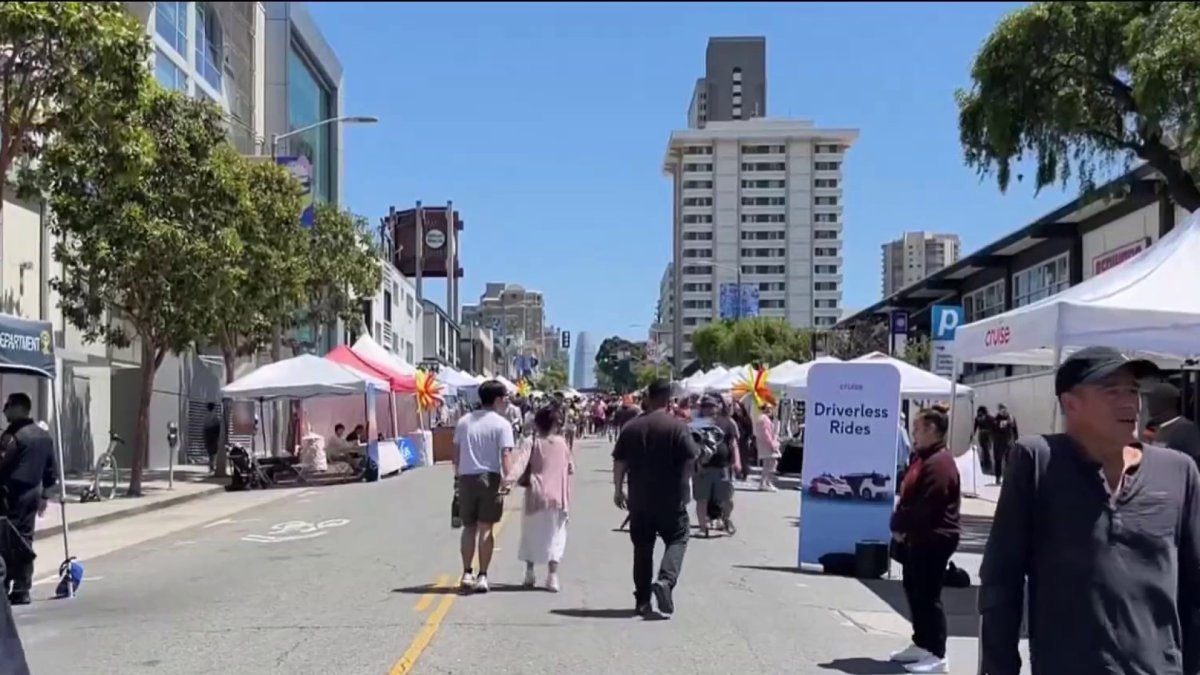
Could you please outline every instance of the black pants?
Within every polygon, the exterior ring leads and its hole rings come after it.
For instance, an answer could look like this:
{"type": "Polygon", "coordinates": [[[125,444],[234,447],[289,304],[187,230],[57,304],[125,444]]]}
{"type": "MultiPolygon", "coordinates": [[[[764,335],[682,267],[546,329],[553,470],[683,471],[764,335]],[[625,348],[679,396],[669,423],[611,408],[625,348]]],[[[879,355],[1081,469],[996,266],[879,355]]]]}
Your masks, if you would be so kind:
{"type": "Polygon", "coordinates": [[[1013,445],[1013,440],[1006,438],[994,438],[992,441],[992,455],[993,459],[994,475],[999,481],[1003,476],[1004,468],[1007,462],[1008,454],[1013,445]]]}
{"type": "Polygon", "coordinates": [[[904,553],[903,586],[909,607],[913,629],[912,643],[940,657],[946,657],[947,623],[941,597],[948,562],[959,542],[955,539],[928,543],[908,544],[904,553]]]}
{"type": "Polygon", "coordinates": [[[634,550],[633,573],[636,603],[640,605],[650,601],[653,578],[654,547],[657,539],[661,537],[666,547],[659,568],[658,579],[673,588],[677,583],[686,550],[689,535],[690,521],[685,505],[674,511],[630,511],[630,536],[634,550]]]}
{"type": "Polygon", "coordinates": [[[40,488],[27,490],[14,497],[9,497],[5,514],[19,537],[28,548],[26,552],[17,541],[6,547],[6,558],[5,591],[15,594],[28,594],[31,588],[34,569],[34,557],[25,553],[33,550],[34,534],[38,509],[40,505],[41,492],[40,488]]]}
{"type": "MultiPolygon", "coordinates": [[[[30,674],[22,644],[19,636],[7,595],[0,593],[0,675],[26,675],[30,674]]],[[[0,576],[7,570],[0,559],[0,576]]]]}

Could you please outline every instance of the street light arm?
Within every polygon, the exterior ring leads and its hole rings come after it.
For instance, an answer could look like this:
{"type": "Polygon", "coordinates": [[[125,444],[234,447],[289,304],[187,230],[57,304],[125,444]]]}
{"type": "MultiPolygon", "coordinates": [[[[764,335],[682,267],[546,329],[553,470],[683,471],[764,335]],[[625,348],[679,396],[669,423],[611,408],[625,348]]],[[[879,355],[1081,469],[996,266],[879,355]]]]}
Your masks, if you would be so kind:
{"type": "Polygon", "coordinates": [[[371,116],[344,116],[342,117],[330,118],[296,129],[280,134],[273,135],[273,139],[276,143],[282,140],[326,125],[343,122],[362,123],[368,124],[378,122],[378,118],[371,116]]]}

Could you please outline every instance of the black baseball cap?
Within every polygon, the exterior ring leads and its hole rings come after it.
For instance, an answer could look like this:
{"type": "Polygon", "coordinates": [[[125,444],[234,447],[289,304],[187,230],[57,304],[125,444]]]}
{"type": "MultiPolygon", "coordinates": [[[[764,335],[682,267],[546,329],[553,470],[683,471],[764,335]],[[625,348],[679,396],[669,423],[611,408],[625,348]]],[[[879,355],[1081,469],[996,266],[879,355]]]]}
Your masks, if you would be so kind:
{"type": "Polygon", "coordinates": [[[1153,362],[1143,359],[1131,359],[1115,349],[1108,347],[1087,347],[1072,354],[1060,365],[1055,374],[1055,396],[1071,391],[1078,385],[1095,383],[1121,370],[1126,370],[1138,379],[1159,375],[1160,369],[1153,362]]]}

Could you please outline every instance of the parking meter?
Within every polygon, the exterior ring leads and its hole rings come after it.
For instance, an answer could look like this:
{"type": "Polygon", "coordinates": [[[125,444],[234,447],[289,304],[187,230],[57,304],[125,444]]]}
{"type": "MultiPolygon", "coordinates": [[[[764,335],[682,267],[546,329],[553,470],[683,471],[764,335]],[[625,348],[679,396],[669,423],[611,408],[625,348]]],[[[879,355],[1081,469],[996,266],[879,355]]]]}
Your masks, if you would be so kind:
{"type": "Polygon", "coordinates": [[[168,484],[168,489],[173,489],[173,474],[174,462],[178,447],[179,441],[178,425],[172,421],[167,423],[167,440],[169,448],[169,461],[168,484]]]}

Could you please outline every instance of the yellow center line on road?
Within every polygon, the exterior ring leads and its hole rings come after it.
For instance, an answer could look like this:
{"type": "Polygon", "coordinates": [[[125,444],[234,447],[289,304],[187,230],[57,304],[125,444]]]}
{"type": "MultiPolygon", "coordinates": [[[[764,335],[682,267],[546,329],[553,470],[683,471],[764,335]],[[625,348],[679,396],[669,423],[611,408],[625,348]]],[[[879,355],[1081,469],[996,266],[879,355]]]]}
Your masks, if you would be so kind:
{"type": "MultiPolygon", "coordinates": [[[[455,593],[443,591],[442,598],[433,611],[429,614],[421,628],[401,657],[390,669],[388,675],[409,675],[419,658],[427,648],[440,628],[443,620],[459,596],[455,593]]],[[[414,608],[417,612],[423,612],[431,603],[436,590],[422,596],[417,602],[414,608]]],[[[512,510],[506,510],[499,521],[493,528],[493,541],[497,540],[503,529],[512,510]]],[[[434,588],[443,588],[443,580],[449,580],[451,575],[441,575],[434,588]]]]}
{"type": "Polygon", "coordinates": [[[448,587],[450,576],[446,574],[441,575],[433,586],[431,591],[421,596],[414,607],[414,612],[421,613],[427,610],[432,603],[439,589],[443,589],[448,587]]]}

